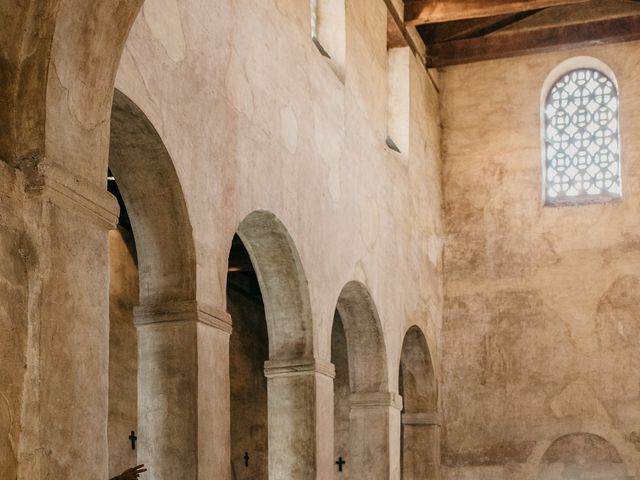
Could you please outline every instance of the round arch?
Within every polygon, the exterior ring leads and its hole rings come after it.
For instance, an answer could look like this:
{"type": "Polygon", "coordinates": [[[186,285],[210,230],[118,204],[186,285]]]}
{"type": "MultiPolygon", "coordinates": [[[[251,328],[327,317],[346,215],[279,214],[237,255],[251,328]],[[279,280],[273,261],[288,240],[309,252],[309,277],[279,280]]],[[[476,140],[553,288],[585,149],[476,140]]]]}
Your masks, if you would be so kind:
{"type": "Polygon", "coordinates": [[[395,393],[389,392],[387,362],[387,355],[382,326],[375,304],[366,286],[358,281],[351,281],[343,287],[336,304],[332,332],[332,360],[335,364],[336,375],[334,381],[334,455],[339,469],[346,469],[346,473],[351,479],[393,478],[393,472],[397,467],[393,461],[397,446],[392,428],[399,425],[399,412],[398,397],[395,393]]]}
{"type": "Polygon", "coordinates": [[[423,479],[440,479],[440,419],[438,413],[438,388],[431,353],[425,335],[419,327],[414,325],[406,331],[402,346],[399,369],[399,391],[403,398],[403,406],[401,436],[401,475],[404,480],[423,479]]]}
{"type": "Polygon", "coordinates": [[[431,353],[425,335],[419,327],[414,325],[408,329],[404,336],[400,360],[400,371],[399,384],[403,399],[404,411],[408,413],[435,413],[438,408],[438,390],[431,353]]]}
{"type": "Polygon", "coordinates": [[[309,296],[306,276],[296,248],[286,228],[275,215],[267,211],[258,210],[251,213],[240,223],[237,233],[248,252],[256,273],[264,301],[269,340],[269,360],[281,360],[297,358],[313,358],[313,329],[309,296]]]}
{"type": "Polygon", "coordinates": [[[596,470],[599,474],[599,478],[610,480],[624,480],[632,476],[618,449],[615,445],[604,437],[598,434],[583,432],[576,432],[563,435],[549,443],[537,465],[536,480],[544,480],[556,478],[559,472],[568,469],[576,480],[592,478],[591,476],[596,470]]]}
{"type": "Polygon", "coordinates": [[[195,249],[191,225],[180,183],[172,161],[159,135],[149,120],[139,107],[120,91],[115,89],[112,108],[109,159],[109,167],[115,178],[129,213],[138,253],[140,290],[140,301],[142,305],[194,300],[196,273],[195,249]]]}
{"type": "Polygon", "coordinates": [[[365,285],[356,281],[351,281],[344,286],[337,301],[336,309],[344,329],[347,346],[349,369],[349,379],[351,393],[370,392],[386,392],[388,388],[387,356],[382,327],[378,313],[372,298],[365,285]]]}

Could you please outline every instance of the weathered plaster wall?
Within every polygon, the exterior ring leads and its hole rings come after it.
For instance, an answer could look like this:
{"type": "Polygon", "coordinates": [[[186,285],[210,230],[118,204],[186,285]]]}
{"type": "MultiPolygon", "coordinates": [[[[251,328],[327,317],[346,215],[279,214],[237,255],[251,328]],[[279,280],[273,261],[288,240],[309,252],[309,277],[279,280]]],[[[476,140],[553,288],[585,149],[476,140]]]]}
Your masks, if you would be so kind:
{"type": "MultiPolygon", "coordinates": [[[[22,478],[106,476],[108,449],[108,231],[117,216],[115,201],[103,191],[108,152],[112,80],[118,69],[116,86],[148,115],[170,153],[185,196],[197,259],[197,311],[185,313],[213,317],[226,309],[226,274],[229,243],[241,220],[257,209],[272,211],[285,225],[299,252],[310,290],[314,357],[329,362],[333,314],[341,287],[354,279],[366,285],[379,311],[385,341],[389,391],[395,391],[403,332],[413,323],[423,328],[437,360],[442,307],[442,256],[438,94],[417,58],[409,60],[409,147],[401,156],[386,148],[387,112],[386,8],[383,1],[355,0],[347,1],[345,77],[340,79],[311,42],[309,3],[296,0],[253,1],[147,0],[137,18],[118,68],[119,53],[142,0],[89,4],[81,0],[64,0],[20,17],[6,36],[16,52],[0,61],[12,71],[0,84],[9,87],[0,100],[9,110],[1,115],[0,157],[11,164],[32,162],[26,215],[19,200],[2,202],[2,242],[10,250],[24,243],[20,223],[24,218],[34,250],[26,255],[26,270],[12,253],[3,254],[9,309],[6,322],[13,337],[2,349],[2,392],[8,399],[0,410],[0,430],[19,431],[15,418],[22,418],[22,478]],[[27,387],[21,386],[22,347],[29,340],[27,387]],[[43,43],[35,50],[28,40],[36,30],[43,43]],[[29,279],[29,310],[20,302],[29,279]],[[28,314],[29,335],[21,330],[23,311],[28,314]]],[[[224,461],[214,465],[205,453],[206,441],[217,434],[225,439],[227,425],[212,405],[226,407],[228,396],[225,353],[226,331],[198,323],[170,332],[150,321],[137,353],[148,360],[141,403],[148,425],[156,421],[161,440],[179,445],[150,476],[206,476],[228,467],[226,445],[216,445],[224,461]],[[180,420],[157,398],[168,391],[181,394],[180,420]]],[[[14,186],[15,172],[0,176],[15,200],[25,185],[14,186]]],[[[140,318],[184,313],[140,310],[140,318]]],[[[316,412],[331,411],[327,389],[316,412]]],[[[165,170],[149,168],[146,179],[163,178],[165,170]]],[[[146,253],[157,254],[162,243],[155,237],[146,253]]],[[[171,306],[175,298],[162,298],[155,307],[171,306]]],[[[317,450],[333,451],[328,441],[317,450]]],[[[6,441],[1,455],[11,458],[6,441]]],[[[190,295],[181,307],[193,308],[190,295]]],[[[12,450],[17,440],[9,433],[12,450]]]]}
{"type": "Polygon", "coordinates": [[[639,43],[628,43],[576,51],[558,52],[449,68],[441,74],[445,203],[447,239],[445,255],[446,303],[442,348],[444,369],[443,394],[445,433],[443,460],[449,480],[534,479],[545,450],[560,436],[582,432],[596,434],[613,444],[632,476],[640,474],[640,388],[636,378],[640,353],[636,336],[640,328],[640,251],[639,247],[640,197],[640,141],[637,135],[640,123],[639,43]],[[542,207],[539,99],[545,78],[559,62],[576,55],[590,55],[608,63],[618,78],[620,91],[623,186],[624,198],[620,202],[559,208],[542,207]]]}
{"type": "Polygon", "coordinates": [[[132,235],[124,229],[109,231],[109,258],[110,262],[109,303],[109,409],[108,425],[109,467],[110,478],[135,465],[137,460],[136,453],[131,447],[129,436],[131,431],[136,431],[139,436],[137,417],[138,401],[137,375],[138,369],[138,350],[137,333],[133,317],[133,309],[139,303],[138,280],[138,271],[132,235]]]}
{"type": "Polygon", "coordinates": [[[18,461],[18,447],[21,429],[21,416],[27,348],[27,300],[27,261],[33,253],[25,239],[22,218],[24,197],[23,193],[24,183],[22,176],[14,171],[5,164],[0,161],[0,257],[0,346],[0,479],[16,480],[18,461]]]}
{"type": "Polygon", "coordinates": [[[317,357],[329,360],[333,315],[340,288],[353,278],[366,283],[380,311],[387,349],[391,390],[397,390],[397,371],[403,332],[413,323],[422,326],[436,358],[441,308],[441,237],[438,96],[417,59],[410,61],[410,150],[402,157],[385,147],[387,74],[386,27],[387,12],[383,1],[356,0],[347,2],[347,39],[345,81],[341,81],[310,40],[309,2],[282,0],[260,4],[249,0],[212,2],[205,1],[147,0],[129,36],[115,86],[140,106],[158,130],[174,162],[185,196],[196,243],[198,300],[224,309],[228,246],[239,223],[251,210],[262,209],[273,212],[286,226],[300,254],[309,285],[317,357]]]}

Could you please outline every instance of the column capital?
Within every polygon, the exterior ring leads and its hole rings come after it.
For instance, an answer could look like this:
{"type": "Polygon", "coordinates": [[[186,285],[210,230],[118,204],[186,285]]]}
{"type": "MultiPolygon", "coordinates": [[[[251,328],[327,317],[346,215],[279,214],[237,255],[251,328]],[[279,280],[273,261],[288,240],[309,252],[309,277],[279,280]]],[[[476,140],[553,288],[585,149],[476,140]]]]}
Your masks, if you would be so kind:
{"type": "Polygon", "coordinates": [[[48,161],[45,161],[25,172],[27,180],[26,191],[29,197],[44,196],[59,206],[83,215],[98,225],[109,230],[115,228],[118,222],[119,214],[119,206],[117,200],[106,189],[92,183],[78,176],[61,166],[48,161]]]}
{"type": "Polygon", "coordinates": [[[402,396],[394,392],[358,392],[350,395],[350,402],[351,408],[372,409],[383,407],[386,408],[393,408],[401,411],[403,406],[403,401],[402,396]]]}
{"type": "Polygon", "coordinates": [[[302,357],[293,359],[276,359],[266,361],[264,367],[264,373],[267,378],[274,378],[306,375],[321,374],[326,376],[332,379],[335,378],[335,366],[330,362],[312,357],[302,357]]]}
{"type": "Polygon", "coordinates": [[[428,426],[441,426],[442,422],[441,415],[437,412],[432,412],[428,413],[404,413],[402,416],[402,425],[428,426]]]}
{"type": "Polygon", "coordinates": [[[191,301],[181,301],[156,304],[142,305],[134,308],[134,323],[138,326],[185,323],[200,323],[217,329],[231,335],[232,328],[232,324],[230,315],[222,309],[193,300],[191,301]]]}

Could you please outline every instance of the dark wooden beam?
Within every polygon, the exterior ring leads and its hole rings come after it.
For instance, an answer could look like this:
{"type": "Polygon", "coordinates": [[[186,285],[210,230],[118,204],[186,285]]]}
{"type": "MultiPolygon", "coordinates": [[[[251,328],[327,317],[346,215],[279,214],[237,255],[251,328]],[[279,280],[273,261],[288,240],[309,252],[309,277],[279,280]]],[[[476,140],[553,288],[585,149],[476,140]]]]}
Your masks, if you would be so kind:
{"type": "Polygon", "coordinates": [[[490,33],[505,27],[520,20],[519,16],[511,15],[503,15],[499,16],[451,22],[442,24],[436,24],[419,27],[419,31],[423,37],[427,45],[437,43],[475,37],[490,33]]]}
{"type": "Polygon", "coordinates": [[[588,0],[406,0],[404,19],[405,23],[412,26],[424,24],[438,23],[519,13],[518,12],[571,4],[583,3],[588,0]]]}
{"type": "Polygon", "coordinates": [[[390,43],[395,43],[395,47],[401,46],[401,43],[404,42],[408,45],[414,55],[420,59],[424,64],[425,59],[413,38],[409,33],[406,26],[400,16],[401,14],[396,9],[392,0],[384,0],[388,13],[388,32],[389,30],[389,23],[391,22],[395,23],[398,30],[403,39],[404,40],[395,39],[390,43]]]}
{"type": "Polygon", "coordinates": [[[557,26],[548,28],[498,33],[489,36],[441,43],[428,46],[427,61],[427,67],[439,67],[543,52],[620,42],[640,40],[640,15],[631,16],[600,20],[579,24],[557,26]]]}
{"type": "Polygon", "coordinates": [[[387,19],[387,49],[406,47],[408,43],[400,27],[401,24],[398,24],[393,17],[390,12],[388,12],[387,19]]]}

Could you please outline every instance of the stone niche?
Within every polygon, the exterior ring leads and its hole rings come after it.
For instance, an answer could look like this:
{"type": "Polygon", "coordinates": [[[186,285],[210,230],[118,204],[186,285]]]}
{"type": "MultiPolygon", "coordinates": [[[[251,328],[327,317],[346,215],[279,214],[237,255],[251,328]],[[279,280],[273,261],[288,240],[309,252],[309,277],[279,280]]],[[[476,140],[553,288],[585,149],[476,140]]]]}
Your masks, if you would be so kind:
{"type": "Polygon", "coordinates": [[[608,441],[597,435],[584,433],[577,433],[564,436],[556,440],[549,448],[543,457],[537,480],[620,480],[629,479],[625,466],[616,449],[608,441]]]}

